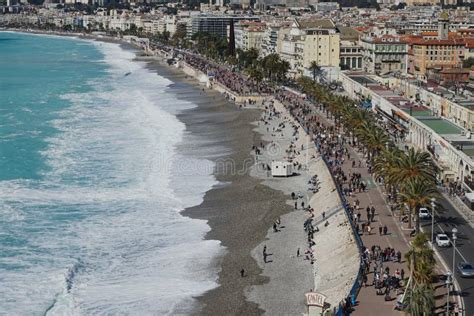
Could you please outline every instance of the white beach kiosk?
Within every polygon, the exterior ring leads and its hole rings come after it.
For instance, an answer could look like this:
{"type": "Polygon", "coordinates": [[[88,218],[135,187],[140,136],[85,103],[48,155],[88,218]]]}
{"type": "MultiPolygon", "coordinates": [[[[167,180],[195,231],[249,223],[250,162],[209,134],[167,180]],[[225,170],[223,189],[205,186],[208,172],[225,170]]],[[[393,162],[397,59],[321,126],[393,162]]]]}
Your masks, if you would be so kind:
{"type": "Polygon", "coordinates": [[[288,177],[293,175],[293,164],[289,162],[283,161],[273,161],[271,165],[271,170],[273,178],[274,177],[288,177]]]}

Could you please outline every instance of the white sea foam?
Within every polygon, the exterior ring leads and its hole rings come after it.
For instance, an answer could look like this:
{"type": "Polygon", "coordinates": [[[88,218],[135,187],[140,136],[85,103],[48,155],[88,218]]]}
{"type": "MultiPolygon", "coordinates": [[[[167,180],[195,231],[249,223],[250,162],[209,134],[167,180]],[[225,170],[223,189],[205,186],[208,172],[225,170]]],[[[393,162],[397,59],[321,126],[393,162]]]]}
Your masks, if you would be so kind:
{"type": "Polygon", "coordinates": [[[31,236],[24,236],[27,246],[14,258],[2,260],[3,264],[22,265],[21,269],[13,269],[1,276],[0,305],[7,314],[24,315],[40,314],[46,311],[48,315],[104,314],[132,314],[137,315],[187,313],[193,308],[194,297],[216,286],[216,272],[210,263],[222,248],[218,241],[202,240],[209,228],[206,222],[180,216],[179,210],[201,203],[204,193],[217,183],[212,175],[213,163],[205,159],[177,154],[175,147],[183,141],[184,125],[171,113],[196,106],[191,103],[179,100],[165,90],[170,81],[147,70],[142,63],[132,62],[133,53],[121,49],[115,44],[95,44],[105,53],[105,61],[109,66],[108,80],[96,84],[96,89],[86,93],[63,95],[73,105],[63,110],[59,118],[51,123],[60,132],[48,140],[49,146],[42,154],[49,167],[40,183],[22,180],[0,182],[0,206],[14,224],[30,229],[31,236]]]}

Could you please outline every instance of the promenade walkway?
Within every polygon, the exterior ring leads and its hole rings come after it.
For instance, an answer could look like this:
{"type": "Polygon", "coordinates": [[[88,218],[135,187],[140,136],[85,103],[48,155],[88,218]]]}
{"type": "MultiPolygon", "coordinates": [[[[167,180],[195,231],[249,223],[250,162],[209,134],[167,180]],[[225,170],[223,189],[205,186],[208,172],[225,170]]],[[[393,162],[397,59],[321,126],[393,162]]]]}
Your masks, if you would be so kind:
{"type": "MultiPolygon", "coordinates": [[[[377,271],[383,271],[388,267],[390,276],[394,275],[396,271],[403,272],[405,280],[409,278],[409,270],[404,256],[409,250],[410,233],[411,229],[403,228],[396,214],[393,214],[388,205],[381,187],[376,184],[366,165],[366,159],[358,149],[346,143],[344,147],[348,149],[348,155],[345,160],[340,166],[346,175],[359,174],[363,182],[367,184],[366,190],[345,197],[351,206],[355,206],[357,200],[358,207],[354,211],[354,216],[360,213],[358,224],[365,226],[370,222],[371,232],[361,229],[360,235],[365,247],[372,250],[372,246],[377,246],[382,250],[389,248],[401,253],[401,260],[388,260],[383,263],[383,268],[377,267],[377,271]],[[367,207],[375,209],[375,216],[368,216],[367,207]],[[355,160],[355,169],[351,162],[355,160]]],[[[357,303],[353,308],[353,315],[401,315],[399,311],[395,310],[397,296],[403,294],[403,289],[393,290],[390,294],[390,300],[386,301],[384,295],[377,295],[375,287],[373,286],[375,265],[371,265],[366,280],[360,289],[357,299],[357,303]]],[[[443,315],[445,306],[446,290],[442,282],[435,284],[436,306],[437,306],[436,315],[443,315]]],[[[313,113],[317,115],[322,123],[328,126],[334,126],[333,120],[328,119],[315,105],[310,105],[313,113]]],[[[437,273],[441,274],[445,271],[438,266],[437,273]]]]}
{"type": "MultiPolygon", "coordinates": [[[[353,206],[357,199],[359,206],[358,210],[361,215],[361,219],[360,223],[369,223],[366,207],[375,208],[375,217],[371,220],[370,225],[372,228],[370,235],[366,230],[360,235],[365,247],[370,248],[375,245],[379,246],[382,250],[388,247],[402,252],[402,258],[401,262],[388,261],[384,263],[384,267],[389,267],[391,276],[397,268],[400,272],[403,268],[405,279],[409,279],[409,271],[406,260],[404,256],[409,250],[410,235],[411,229],[405,228],[400,223],[397,214],[392,213],[386,200],[385,195],[380,185],[377,185],[374,179],[367,169],[365,156],[356,148],[346,144],[351,160],[346,160],[342,165],[342,169],[346,174],[355,173],[359,173],[364,182],[367,183],[367,189],[363,192],[353,194],[352,197],[346,197],[348,202],[353,206]],[[352,167],[352,161],[355,161],[355,168],[352,167]],[[384,235],[384,227],[388,229],[384,235]]],[[[397,292],[391,293],[391,301],[385,301],[384,295],[376,295],[376,289],[372,286],[374,279],[374,273],[369,273],[367,279],[367,286],[362,285],[357,298],[357,305],[353,307],[352,315],[401,315],[401,312],[394,309],[397,299],[397,292]]],[[[442,279],[438,283],[434,284],[435,289],[436,309],[436,315],[445,315],[446,291],[442,279]]],[[[328,125],[334,125],[333,121],[326,118],[326,115],[318,110],[316,110],[320,118],[328,125]]],[[[443,275],[445,271],[438,264],[436,272],[443,275]]],[[[374,272],[371,266],[370,272],[374,272]]]]}
{"type": "MultiPolygon", "coordinates": [[[[359,204],[358,210],[353,211],[355,214],[360,213],[360,225],[368,223],[366,207],[375,207],[375,216],[370,223],[372,229],[369,235],[366,230],[361,235],[364,246],[370,249],[373,246],[379,246],[382,250],[389,247],[402,253],[402,258],[401,263],[389,261],[384,262],[384,268],[389,267],[391,276],[397,269],[405,271],[405,278],[409,277],[409,270],[406,261],[403,257],[405,253],[409,250],[408,243],[410,230],[401,230],[397,223],[398,219],[392,216],[392,213],[385,200],[381,191],[374,181],[366,166],[365,160],[362,154],[351,146],[346,145],[351,159],[346,159],[342,166],[343,171],[347,174],[359,173],[362,179],[367,185],[367,189],[363,192],[353,194],[352,197],[346,197],[351,206],[358,200],[359,204]],[[379,227],[387,226],[387,234],[379,234],[379,227]],[[352,161],[354,159],[356,167],[352,169],[352,161]]],[[[394,309],[397,293],[391,293],[392,300],[386,302],[383,295],[376,295],[376,289],[372,285],[374,277],[374,273],[368,273],[367,286],[362,285],[357,299],[358,303],[354,308],[353,315],[400,315],[400,313],[394,309]]],[[[321,119],[327,124],[334,125],[332,121],[327,119],[325,115],[319,111],[317,111],[321,119]]],[[[373,266],[370,266],[370,272],[373,272],[373,266]]]]}

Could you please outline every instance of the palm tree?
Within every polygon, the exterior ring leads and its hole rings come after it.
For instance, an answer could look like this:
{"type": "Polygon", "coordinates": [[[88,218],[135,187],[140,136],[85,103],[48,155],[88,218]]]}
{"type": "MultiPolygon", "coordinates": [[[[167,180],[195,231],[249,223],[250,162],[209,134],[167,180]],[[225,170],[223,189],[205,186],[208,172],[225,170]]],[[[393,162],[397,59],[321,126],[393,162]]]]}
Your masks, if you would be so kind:
{"type": "Polygon", "coordinates": [[[372,132],[375,127],[375,125],[370,121],[364,121],[355,129],[355,133],[358,142],[361,142],[365,144],[367,143],[370,136],[369,136],[372,132]]]}
{"type": "Polygon", "coordinates": [[[365,144],[367,147],[369,155],[369,159],[371,160],[386,147],[389,141],[389,138],[385,131],[377,127],[375,127],[372,131],[368,131],[370,132],[365,136],[365,140],[366,140],[365,144]]]}
{"type": "Polygon", "coordinates": [[[397,162],[396,166],[392,170],[392,172],[389,176],[393,178],[393,180],[401,184],[406,182],[410,179],[414,179],[422,181],[426,180],[435,183],[437,170],[428,152],[423,152],[415,150],[411,147],[407,154],[401,155],[397,162]]]}
{"type": "Polygon", "coordinates": [[[434,257],[434,252],[427,244],[428,238],[426,234],[418,234],[411,243],[411,247],[405,256],[407,259],[410,272],[410,278],[409,282],[410,286],[406,291],[406,296],[404,297],[404,301],[407,305],[407,310],[410,315],[424,316],[425,315],[431,315],[435,306],[434,293],[432,289],[432,279],[436,261],[434,257]]]}
{"type": "Polygon", "coordinates": [[[406,294],[404,297],[404,301],[407,305],[407,312],[413,316],[417,316],[432,315],[435,305],[434,293],[432,286],[433,273],[436,263],[434,256],[434,252],[428,245],[428,238],[426,234],[418,234],[412,241],[410,249],[405,255],[408,261],[408,267],[410,270],[410,278],[408,282],[409,285],[406,290],[406,294]]]}
{"type": "Polygon", "coordinates": [[[425,285],[417,285],[408,289],[405,298],[405,302],[407,303],[407,307],[406,311],[412,316],[419,316],[432,315],[435,307],[435,300],[433,290],[429,287],[425,285]]]}
{"type": "MultiPolygon", "coordinates": [[[[392,178],[386,175],[392,174],[392,170],[396,164],[399,158],[403,153],[400,149],[394,146],[388,146],[379,153],[375,158],[373,162],[373,171],[375,176],[379,177],[383,177],[385,189],[389,192],[391,192],[392,197],[396,198],[396,194],[399,187],[398,183],[394,182],[392,178]]],[[[399,214],[400,221],[404,214],[404,207],[401,207],[399,214]]]]}
{"type": "Polygon", "coordinates": [[[258,83],[261,82],[264,76],[262,71],[261,69],[254,66],[248,70],[249,77],[254,80],[258,83]]]}
{"type": "MultiPolygon", "coordinates": [[[[375,175],[384,177],[387,175],[392,173],[392,169],[395,165],[397,160],[403,152],[398,148],[394,146],[391,146],[384,149],[376,158],[373,165],[373,170],[375,175]]],[[[395,183],[390,182],[389,176],[385,181],[385,185],[392,185],[395,183]]]]}
{"type": "Polygon", "coordinates": [[[433,183],[427,180],[423,180],[418,178],[411,178],[404,182],[400,194],[401,201],[407,205],[410,211],[409,222],[409,227],[412,228],[412,216],[415,215],[416,221],[416,232],[419,233],[420,231],[419,208],[425,206],[429,205],[432,198],[438,194],[433,183]]]}
{"type": "Polygon", "coordinates": [[[316,61],[312,61],[310,64],[309,69],[312,73],[313,79],[313,81],[316,81],[316,77],[320,75],[321,71],[321,68],[316,61]]]}

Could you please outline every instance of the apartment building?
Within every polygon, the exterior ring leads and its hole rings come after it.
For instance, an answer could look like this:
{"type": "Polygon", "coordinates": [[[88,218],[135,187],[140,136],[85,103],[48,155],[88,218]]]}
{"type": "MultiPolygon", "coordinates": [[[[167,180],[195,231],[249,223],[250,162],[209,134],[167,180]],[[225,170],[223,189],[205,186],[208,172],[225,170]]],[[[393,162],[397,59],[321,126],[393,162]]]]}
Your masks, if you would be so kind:
{"type": "Polygon", "coordinates": [[[278,39],[281,43],[278,52],[283,59],[288,61],[292,67],[292,73],[296,76],[310,73],[310,65],[314,60],[321,68],[339,68],[340,40],[340,35],[338,30],[332,21],[328,19],[303,18],[299,19],[295,18],[289,28],[280,31],[278,39]]]}
{"type": "Polygon", "coordinates": [[[249,20],[242,20],[235,24],[234,27],[235,45],[237,49],[245,50],[256,49],[260,52],[262,51],[262,44],[265,33],[266,28],[266,24],[262,22],[249,20]]]}
{"type": "Polygon", "coordinates": [[[442,70],[446,68],[460,68],[464,59],[465,42],[461,39],[446,39],[444,40],[416,40],[410,43],[411,48],[410,53],[410,64],[409,69],[411,74],[422,80],[426,80],[429,69],[437,69],[442,70]]]}
{"type": "Polygon", "coordinates": [[[193,16],[191,19],[188,37],[199,32],[203,32],[211,34],[222,37],[226,37],[228,27],[233,20],[234,26],[239,20],[244,20],[251,21],[249,20],[258,21],[260,17],[250,16],[242,16],[220,15],[207,15],[203,14],[201,15],[193,16]]]}
{"type": "Polygon", "coordinates": [[[340,34],[340,66],[342,70],[358,70],[362,69],[362,48],[359,41],[360,39],[360,33],[354,29],[349,27],[338,27],[340,34]]]}
{"type": "Polygon", "coordinates": [[[407,42],[402,39],[398,36],[389,35],[385,35],[380,37],[375,37],[367,36],[360,39],[362,50],[362,67],[366,72],[383,75],[384,74],[399,72],[406,73],[407,65],[407,55],[408,47],[407,42]]]}
{"type": "Polygon", "coordinates": [[[424,80],[428,79],[429,72],[436,71],[442,72],[448,69],[458,68],[462,68],[462,64],[465,57],[466,41],[464,37],[455,33],[449,32],[449,17],[446,12],[440,14],[438,22],[438,33],[436,37],[430,36],[435,34],[423,34],[419,36],[412,36],[407,38],[409,45],[408,72],[414,75],[419,79],[424,80]]]}

